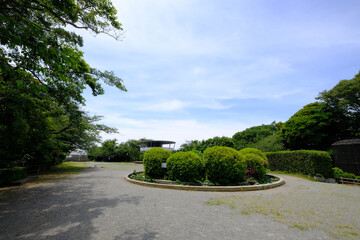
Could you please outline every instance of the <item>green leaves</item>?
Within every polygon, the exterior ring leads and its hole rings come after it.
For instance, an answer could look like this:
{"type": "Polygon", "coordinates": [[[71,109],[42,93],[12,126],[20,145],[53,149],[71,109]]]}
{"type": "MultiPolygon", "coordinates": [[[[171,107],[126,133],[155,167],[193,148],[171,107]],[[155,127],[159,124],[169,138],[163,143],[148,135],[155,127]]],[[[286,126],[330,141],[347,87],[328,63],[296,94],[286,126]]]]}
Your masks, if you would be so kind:
{"type": "Polygon", "coordinates": [[[108,84],[126,92],[121,79],[115,76],[113,72],[106,71],[101,72],[88,65],[84,59],[83,52],[78,49],[83,46],[83,40],[81,36],[68,30],[70,26],[80,29],[85,29],[96,34],[103,33],[118,39],[121,34],[121,25],[116,18],[116,11],[109,0],[16,0],[10,1],[0,0],[0,126],[0,159],[8,164],[20,164],[29,166],[35,169],[45,168],[52,164],[62,160],[68,152],[77,148],[88,149],[98,140],[100,131],[113,132],[117,130],[94,123],[97,118],[88,117],[79,107],[85,103],[81,93],[88,86],[92,89],[94,96],[105,93],[100,83],[108,84]],[[27,159],[20,163],[21,159],[27,159]]]}

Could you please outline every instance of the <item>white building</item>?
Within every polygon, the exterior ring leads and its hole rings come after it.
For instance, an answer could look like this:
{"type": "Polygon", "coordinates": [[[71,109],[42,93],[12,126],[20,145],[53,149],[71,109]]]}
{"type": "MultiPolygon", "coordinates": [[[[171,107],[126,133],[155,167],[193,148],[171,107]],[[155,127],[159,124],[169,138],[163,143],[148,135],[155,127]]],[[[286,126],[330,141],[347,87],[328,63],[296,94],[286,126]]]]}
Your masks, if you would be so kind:
{"type": "Polygon", "coordinates": [[[174,151],[176,142],[172,141],[160,140],[145,140],[147,141],[142,141],[139,143],[140,147],[140,151],[141,153],[145,153],[148,150],[155,147],[160,147],[164,149],[165,150],[174,151]]]}

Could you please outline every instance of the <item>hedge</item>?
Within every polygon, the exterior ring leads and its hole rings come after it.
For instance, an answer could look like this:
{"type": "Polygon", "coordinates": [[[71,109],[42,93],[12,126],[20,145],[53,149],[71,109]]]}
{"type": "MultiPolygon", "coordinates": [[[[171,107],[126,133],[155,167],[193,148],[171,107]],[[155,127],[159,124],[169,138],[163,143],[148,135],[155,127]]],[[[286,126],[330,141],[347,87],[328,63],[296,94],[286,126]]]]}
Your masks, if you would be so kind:
{"type": "Polygon", "coordinates": [[[246,170],[245,164],[241,161],[242,157],[239,152],[232,148],[226,147],[222,147],[219,146],[207,148],[204,152],[204,157],[207,177],[209,181],[220,184],[225,185],[236,184],[240,182],[244,181],[246,170]]]}
{"type": "Polygon", "coordinates": [[[0,186],[3,186],[23,178],[27,177],[27,169],[24,167],[12,167],[14,168],[0,169],[0,186]]]}
{"type": "Polygon", "coordinates": [[[333,177],[332,165],[332,161],[330,155],[326,152],[322,151],[308,150],[298,150],[296,151],[288,151],[272,152],[266,153],[269,162],[269,166],[270,170],[275,171],[283,171],[291,173],[300,173],[311,176],[320,175],[324,177],[333,177]]]}
{"type": "Polygon", "coordinates": [[[152,148],[146,151],[144,155],[143,161],[145,173],[146,176],[150,178],[159,178],[163,177],[165,172],[163,168],[161,166],[162,163],[166,163],[166,161],[171,154],[171,152],[164,149],[160,147],[155,147],[157,148],[152,148]]]}
{"type": "Polygon", "coordinates": [[[167,170],[169,175],[169,179],[174,180],[178,180],[184,182],[195,182],[204,179],[204,165],[202,160],[196,153],[192,152],[178,152],[173,154],[168,158],[167,163],[167,170]]]}

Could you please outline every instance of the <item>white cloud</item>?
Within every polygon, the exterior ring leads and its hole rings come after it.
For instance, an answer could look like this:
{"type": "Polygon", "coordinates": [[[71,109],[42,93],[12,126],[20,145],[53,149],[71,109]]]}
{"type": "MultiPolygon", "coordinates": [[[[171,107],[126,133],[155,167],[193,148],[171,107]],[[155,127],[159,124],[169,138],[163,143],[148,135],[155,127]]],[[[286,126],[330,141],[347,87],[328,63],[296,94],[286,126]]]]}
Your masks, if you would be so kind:
{"type": "Polygon", "coordinates": [[[231,1],[185,0],[179,1],[157,0],[113,1],[125,30],[124,40],[117,42],[106,36],[91,37],[85,36],[85,56],[90,65],[100,69],[114,70],[117,75],[123,78],[125,85],[129,91],[125,93],[106,88],[106,94],[95,99],[88,98],[86,110],[105,116],[104,122],[119,129],[124,135],[118,136],[123,140],[140,137],[173,139],[178,142],[223,135],[231,136],[242,128],[264,123],[263,116],[255,116],[259,113],[236,112],[235,105],[257,99],[257,104],[266,106],[263,111],[268,113],[279,112],[272,120],[281,120],[314,99],[319,91],[333,87],[340,78],[341,73],[358,68],[360,44],[360,36],[358,7],[350,7],[356,3],[349,0],[348,5],[332,2],[323,2],[299,1],[295,9],[293,2],[281,1],[231,1]],[[244,116],[240,123],[235,120],[237,116],[244,116]],[[213,114],[210,119],[204,119],[202,115],[209,115],[213,114]],[[289,112],[281,113],[285,106],[289,112]],[[275,106],[270,106],[269,102],[276,102],[275,106]],[[224,119],[219,116],[225,116],[229,119],[224,119]]]}

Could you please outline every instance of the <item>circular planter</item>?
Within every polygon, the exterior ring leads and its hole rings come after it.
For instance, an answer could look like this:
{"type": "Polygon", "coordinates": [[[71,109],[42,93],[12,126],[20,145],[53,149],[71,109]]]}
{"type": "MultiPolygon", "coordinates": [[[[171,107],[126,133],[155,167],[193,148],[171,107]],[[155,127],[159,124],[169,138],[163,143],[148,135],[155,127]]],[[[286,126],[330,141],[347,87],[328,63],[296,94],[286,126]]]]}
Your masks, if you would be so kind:
{"type": "Polygon", "coordinates": [[[126,176],[125,177],[126,181],[130,182],[131,183],[149,187],[161,188],[179,190],[201,191],[222,192],[228,192],[249,191],[264,190],[273,188],[281,186],[285,184],[285,183],[284,179],[278,176],[271,175],[267,175],[274,177],[278,179],[278,181],[271,183],[257,185],[235,186],[199,186],[181,185],[169,184],[159,183],[140,181],[129,178],[130,174],[126,176]]]}

